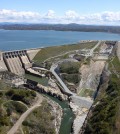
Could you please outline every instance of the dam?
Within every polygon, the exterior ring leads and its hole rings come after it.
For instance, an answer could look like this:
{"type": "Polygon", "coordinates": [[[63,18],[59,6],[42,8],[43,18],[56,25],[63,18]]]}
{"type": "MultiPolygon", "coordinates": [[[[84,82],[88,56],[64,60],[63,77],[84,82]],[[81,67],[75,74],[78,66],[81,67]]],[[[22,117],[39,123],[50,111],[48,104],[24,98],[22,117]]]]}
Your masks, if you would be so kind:
{"type": "Polygon", "coordinates": [[[27,53],[27,50],[22,50],[20,51],[14,51],[0,52],[0,72],[3,71],[8,71],[20,76],[21,76],[25,74],[25,69],[27,69],[33,66],[32,65],[32,64],[30,59],[27,53]]]}
{"type": "Polygon", "coordinates": [[[8,70],[4,62],[2,52],[0,52],[0,72],[7,71],[8,70]]]}

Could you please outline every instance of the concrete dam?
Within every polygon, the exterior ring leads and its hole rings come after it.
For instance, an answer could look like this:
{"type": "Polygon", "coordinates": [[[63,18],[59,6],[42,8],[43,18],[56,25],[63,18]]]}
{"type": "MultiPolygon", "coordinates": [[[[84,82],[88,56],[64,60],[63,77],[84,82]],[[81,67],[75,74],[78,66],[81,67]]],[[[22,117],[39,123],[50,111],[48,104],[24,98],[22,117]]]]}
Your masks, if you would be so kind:
{"type": "Polygon", "coordinates": [[[19,51],[12,51],[4,52],[0,52],[0,71],[5,71],[7,70],[17,75],[21,76],[25,74],[25,69],[27,69],[33,66],[32,65],[32,64],[29,57],[27,53],[27,50],[23,50],[19,51]]]}

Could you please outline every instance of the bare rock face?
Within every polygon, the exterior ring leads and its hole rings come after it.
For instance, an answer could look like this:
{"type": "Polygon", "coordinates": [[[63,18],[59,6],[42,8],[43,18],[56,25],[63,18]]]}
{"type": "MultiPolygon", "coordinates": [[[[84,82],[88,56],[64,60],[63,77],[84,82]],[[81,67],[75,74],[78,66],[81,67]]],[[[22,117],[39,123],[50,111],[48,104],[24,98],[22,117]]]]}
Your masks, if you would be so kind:
{"type": "Polygon", "coordinates": [[[91,59],[90,65],[82,65],[80,69],[81,75],[81,80],[79,85],[78,90],[83,89],[91,89],[95,91],[97,89],[100,79],[100,77],[104,68],[105,64],[105,61],[92,61],[91,59]]]}
{"type": "Polygon", "coordinates": [[[67,96],[63,94],[62,93],[61,91],[54,80],[52,79],[50,79],[48,83],[49,83],[49,86],[44,86],[40,84],[36,85],[39,86],[37,87],[43,90],[45,92],[49,94],[50,92],[50,94],[59,98],[63,100],[67,100],[67,96]]]}

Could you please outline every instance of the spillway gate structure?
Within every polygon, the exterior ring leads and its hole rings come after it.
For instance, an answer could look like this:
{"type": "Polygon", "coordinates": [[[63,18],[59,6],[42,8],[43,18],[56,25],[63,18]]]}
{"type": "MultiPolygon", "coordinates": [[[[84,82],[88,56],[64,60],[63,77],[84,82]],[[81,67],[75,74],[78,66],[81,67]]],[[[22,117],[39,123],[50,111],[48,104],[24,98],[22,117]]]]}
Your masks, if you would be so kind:
{"type": "Polygon", "coordinates": [[[3,60],[8,70],[9,71],[15,74],[20,75],[21,75],[21,76],[25,74],[25,69],[32,67],[32,64],[26,50],[22,50],[20,51],[13,51],[3,52],[3,60]]]}

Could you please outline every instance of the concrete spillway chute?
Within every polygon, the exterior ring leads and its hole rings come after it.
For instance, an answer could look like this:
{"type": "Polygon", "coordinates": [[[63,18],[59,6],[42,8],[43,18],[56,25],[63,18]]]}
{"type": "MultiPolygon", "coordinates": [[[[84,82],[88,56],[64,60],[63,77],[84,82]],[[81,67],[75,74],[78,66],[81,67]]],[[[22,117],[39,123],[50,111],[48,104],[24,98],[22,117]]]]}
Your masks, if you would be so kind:
{"type": "Polygon", "coordinates": [[[7,68],[4,62],[3,58],[3,54],[0,50],[0,72],[6,71],[7,69],[7,68]]]}
{"type": "Polygon", "coordinates": [[[21,50],[23,51],[18,51],[4,52],[3,55],[3,59],[6,65],[8,70],[13,73],[19,75],[23,75],[25,73],[25,69],[28,68],[30,68],[32,65],[27,54],[26,50],[21,50]]]}

